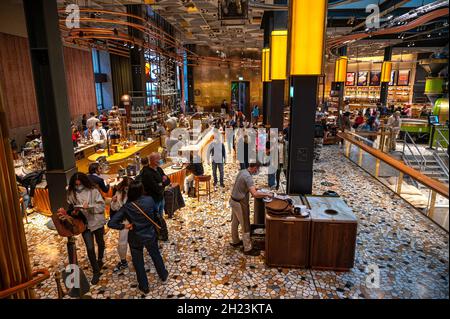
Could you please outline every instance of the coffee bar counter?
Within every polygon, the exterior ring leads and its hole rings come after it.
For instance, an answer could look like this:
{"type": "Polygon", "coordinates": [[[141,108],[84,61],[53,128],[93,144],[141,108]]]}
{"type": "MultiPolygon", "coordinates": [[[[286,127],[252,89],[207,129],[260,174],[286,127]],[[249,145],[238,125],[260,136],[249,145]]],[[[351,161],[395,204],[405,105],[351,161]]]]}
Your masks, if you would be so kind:
{"type": "Polygon", "coordinates": [[[100,157],[104,157],[110,166],[109,173],[114,174],[118,173],[121,168],[126,168],[129,160],[131,160],[139,153],[141,158],[149,155],[153,152],[157,152],[160,145],[160,139],[153,139],[145,142],[141,142],[134,144],[130,145],[129,147],[124,149],[122,146],[119,146],[117,152],[108,156],[106,149],[102,152],[97,152],[89,156],[88,159],[89,163],[96,162],[100,157]]]}

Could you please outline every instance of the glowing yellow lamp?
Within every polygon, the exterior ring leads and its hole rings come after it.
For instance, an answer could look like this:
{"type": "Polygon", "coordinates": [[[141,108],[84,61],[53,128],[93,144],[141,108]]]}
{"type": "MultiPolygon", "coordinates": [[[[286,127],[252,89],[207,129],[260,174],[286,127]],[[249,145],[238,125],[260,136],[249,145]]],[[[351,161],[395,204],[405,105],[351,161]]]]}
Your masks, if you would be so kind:
{"type": "Polygon", "coordinates": [[[285,80],[287,77],[286,69],[287,57],[287,30],[276,30],[271,32],[270,66],[270,80],[285,80]]]}
{"type": "Polygon", "coordinates": [[[346,81],[347,67],[348,63],[348,59],[346,56],[342,56],[337,59],[335,63],[335,82],[344,82],[346,81]]]}
{"type": "Polygon", "coordinates": [[[290,0],[290,26],[289,31],[290,35],[290,75],[322,75],[324,51],[324,37],[326,24],[327,0],[290,0]]]}
{"type": "Polygon", "coordinates": [[[384,61],[382,65],[381,80],[381,82],[390,82],[391,80],[392,62],[388,61],[384,61]]]}
{"type": "Polygon", "coordinates": [[[266,48],[262,49],[262,64],[261,62],[262,70],[261,72],[262,76],[262,81],[265,82],[270,82],[270,50],[269,48],[266,48]]]}

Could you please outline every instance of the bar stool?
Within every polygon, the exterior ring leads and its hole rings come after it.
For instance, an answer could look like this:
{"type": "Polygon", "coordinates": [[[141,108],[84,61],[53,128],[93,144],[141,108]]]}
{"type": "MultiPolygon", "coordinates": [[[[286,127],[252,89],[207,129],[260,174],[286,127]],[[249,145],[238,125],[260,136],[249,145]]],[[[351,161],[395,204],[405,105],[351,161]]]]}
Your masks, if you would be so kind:
{"type": "Polygon", "coordinates": [[[211,186],[210,188],[211,175],[199,175],[201,176],[196,176],[194,177],[196,192],[197,190],[197,198],[198,202],[200,200],[200,196],[208,196],[208,197],[210,201],[211,186]],[[200,185],[201,183],[205,183],[205,188],[201,188],[200,185]]]}

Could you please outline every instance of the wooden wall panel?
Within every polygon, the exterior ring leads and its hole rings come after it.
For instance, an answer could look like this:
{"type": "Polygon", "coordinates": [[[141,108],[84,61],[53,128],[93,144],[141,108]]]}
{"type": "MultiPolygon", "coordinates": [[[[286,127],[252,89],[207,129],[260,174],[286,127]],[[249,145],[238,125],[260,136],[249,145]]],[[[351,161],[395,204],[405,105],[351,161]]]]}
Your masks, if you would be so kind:
{"type": "MultiPolygon", "coordinates": [[[[28,44],[28,40],[23,37],[0,33],[0,85],[4,93],[5,107],[9,128],[12,129],[36,125],[39,121],[34,84],[33,80],[31,63],[28,44]]],[[[71,113],[71,117],[77,120],[80,115],[96,110],[96,103],[94,75],[91,55],[90,51],[86,51],[73,48],[65,47],[64,54],[69,108],[71,113]]]]}
{"type": "Polygon", "coordinates": [[[67,90],[69,106],[72,118],[76,118],[83,114],[88,114],[92,111],[96,111],[96,104],[95,83],[91,52],[68,47],[64,47],[64,55],[66,74],[67,90]]]}
{"type": "Polygon", "coordinates": [[[33,125],[39,122],[36,104],[36,99],[27,39],[26,38],[0,33],[0,82],[2,90],[4,93],[5,109],[9,126],[11,128],[33,125]]]}

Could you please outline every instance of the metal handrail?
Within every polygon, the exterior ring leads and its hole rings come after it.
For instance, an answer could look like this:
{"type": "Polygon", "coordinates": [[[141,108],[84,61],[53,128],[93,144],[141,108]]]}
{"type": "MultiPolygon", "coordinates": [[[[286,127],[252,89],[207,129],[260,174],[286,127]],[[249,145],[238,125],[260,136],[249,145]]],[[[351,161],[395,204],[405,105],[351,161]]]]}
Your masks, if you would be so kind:
{"type": "Polygon", "coordinates": [[[447,179],[449,178],[449,169],[448,165],[449,159],[449,155],[445,148],[442,144],[442,139],[448,146],[448,141],[441,131],[445,130],[448,131],[448,127],[447,129],[436,129],[437,135],[435,143],[436,143],[436,152],[434,152],[435,158],[442,170],[447,179]],[[441,159],[442,155],[447,158],[447,163],[446,163],[441,159]],[[443,151],[440,150],[442,149],[443,151]]]}
{"type": "Polygon", "coordinates": [[[404,161],[405,159],[409,166],[410,165],[409,161],[405,156],[405,148],[406,146],[414,159],[419,165],[419,171],[423,171],[426,166],[427,162],[426,159],[408,132],[404,132],[403,147],[403,153],[404,161]],[[416,155],[412,150],[408,142],[407,141],[407,137],[409,138],[415,149],[416,149],[423,161],[418,160],[416,155]]]}

